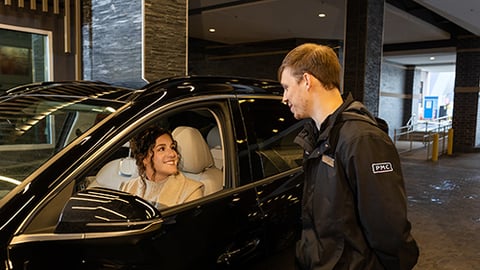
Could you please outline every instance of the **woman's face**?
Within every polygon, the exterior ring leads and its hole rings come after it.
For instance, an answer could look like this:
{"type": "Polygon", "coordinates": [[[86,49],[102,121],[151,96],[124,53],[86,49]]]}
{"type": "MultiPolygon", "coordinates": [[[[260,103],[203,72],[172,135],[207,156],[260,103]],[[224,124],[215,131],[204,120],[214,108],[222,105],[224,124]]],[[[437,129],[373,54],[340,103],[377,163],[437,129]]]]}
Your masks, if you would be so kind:
{"type": "Polygon", "coordinates": [[[163,134],[156,139],[155,144],[152,151],[147,154],[143,161],[146,169],[146,175],[149,180],[154,181],[160,181],[165,179],[169,176],[178,172],[178,155],[176,149],[176,145],[173,141],[169,134],[163,134]]]}

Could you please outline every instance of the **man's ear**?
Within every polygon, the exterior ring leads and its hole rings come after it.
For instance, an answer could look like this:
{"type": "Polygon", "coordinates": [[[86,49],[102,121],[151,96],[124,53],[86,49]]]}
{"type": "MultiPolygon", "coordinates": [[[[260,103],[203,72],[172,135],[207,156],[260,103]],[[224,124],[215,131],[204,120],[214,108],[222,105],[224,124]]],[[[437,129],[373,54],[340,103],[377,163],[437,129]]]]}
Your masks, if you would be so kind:
{"type": "Polygon", "coordinates": [[[312,84],[312,79],[310,74],[308,73],[304,73],[303,76],[303,80],[304,78],[305,85],[307,89],[308,90],[312,84]]]}

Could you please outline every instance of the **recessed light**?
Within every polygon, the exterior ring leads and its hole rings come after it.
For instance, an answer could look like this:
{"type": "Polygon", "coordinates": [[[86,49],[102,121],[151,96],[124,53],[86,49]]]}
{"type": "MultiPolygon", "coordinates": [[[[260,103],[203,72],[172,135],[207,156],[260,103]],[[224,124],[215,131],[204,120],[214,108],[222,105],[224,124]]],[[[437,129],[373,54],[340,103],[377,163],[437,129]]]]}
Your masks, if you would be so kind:
{"type": "Polygon", "coordinates": [[[318,17],[322,18],[326,17],[326,14],[324,13],[320,13],[319,12],[318,17]]]}
{"type": "Polygon", "coordinates": [[[209,30],[208,31],[212,33],[213,33],[217,30],[214,28],[209,28],[209,30]]]}
{"type": "Polygon", "coordinates": [[[436,60],[435,59],[434,55],[433,57],[432,55],[429,59],[432,61],[436,60]]]}

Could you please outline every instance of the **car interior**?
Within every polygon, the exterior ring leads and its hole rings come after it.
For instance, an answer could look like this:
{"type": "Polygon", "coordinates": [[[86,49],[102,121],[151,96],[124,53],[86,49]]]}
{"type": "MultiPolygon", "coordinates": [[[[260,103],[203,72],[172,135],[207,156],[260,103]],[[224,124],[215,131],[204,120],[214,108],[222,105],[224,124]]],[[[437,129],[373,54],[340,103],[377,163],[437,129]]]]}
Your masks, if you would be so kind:
{"type": "MultiPolygon", "coordinates": [[[[223,168],[223,147],[218,125],[212,112],[205,109],[199,110],[189,110],[180,112],[158,120],[156,124],[165,127],[172,132],[172,136],[177,142],[180,159],[179,166],[179,170],[189,178],[202,182],[205,187],[205,196],[223,189],[224,185],[223,168]]],[[[104,187],[119,190],[122,183],[134,178],[138,177],[138,173],[137,166],[131,152],[128,141],[106,161],[94,175],[88,176],[88,188],[97,187],[104,187]]]]}
{"type": "Polygon", "coordinates": [[[185,174],[189,178],[202,182],[205,187],[205,195],[208,195],[222,189],[223,187],[222,175],[223,175],[221,170],[215,166],[214,159],[207,142],[198,129],[187,126],[179,126],[173,130],[172,134],[178,145],[178,150],[180,157],[179,170],[185,174]]]}

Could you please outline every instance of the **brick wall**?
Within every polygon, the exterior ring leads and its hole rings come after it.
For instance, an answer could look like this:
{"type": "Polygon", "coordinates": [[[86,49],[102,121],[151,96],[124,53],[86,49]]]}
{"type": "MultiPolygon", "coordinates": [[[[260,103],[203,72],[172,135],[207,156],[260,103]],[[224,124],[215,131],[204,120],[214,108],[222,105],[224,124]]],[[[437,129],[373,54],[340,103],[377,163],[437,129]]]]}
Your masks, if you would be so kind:
{"type": "Polygon", "coordinates": [[[384,4],[384,0],[358,0],[354,1],[347,1],[347,15],[345,41],[345,65],[344,80],[345,90],[351,92],[356,99],[364,103],[367,108],[376,116],[379,112],[379,100],[383,37],[383,24],[384,4]]]}
{"type": "Polygon", "coordinates": [[[477,151],[480,146],[480,136],[479,115],[480,69],[480,37],[464,37],[459,39],[457,47],[456,73],[455,84],[453,118],[454,140],[454,152],[466,152],[477,151]]]}

